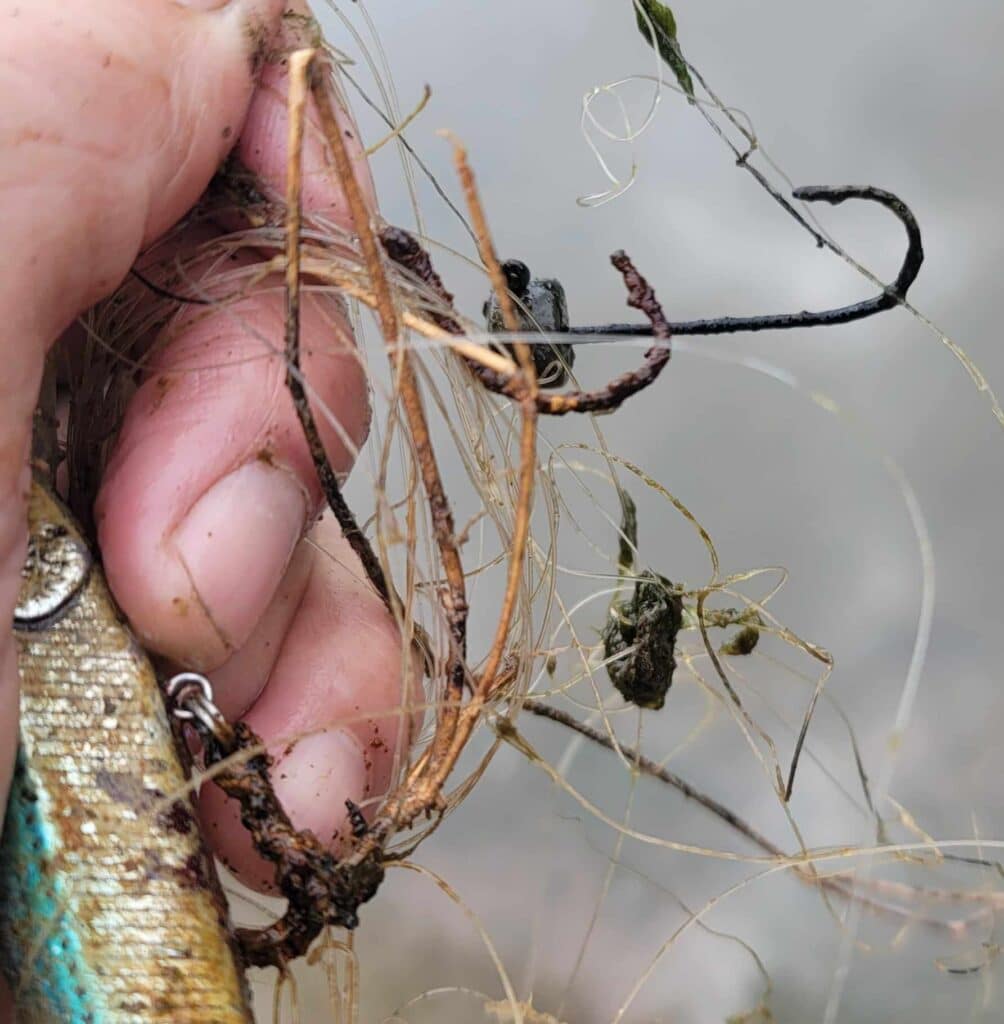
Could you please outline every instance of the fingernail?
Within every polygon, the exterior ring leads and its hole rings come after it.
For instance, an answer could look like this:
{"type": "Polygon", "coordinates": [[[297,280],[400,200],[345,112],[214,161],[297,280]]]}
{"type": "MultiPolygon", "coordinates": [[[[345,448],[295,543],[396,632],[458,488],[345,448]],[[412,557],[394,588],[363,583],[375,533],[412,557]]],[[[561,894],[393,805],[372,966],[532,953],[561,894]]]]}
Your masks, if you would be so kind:
{"type": "Polygon", "coordinates": [[[214,484],[193,507],[173,535],[174,544],[194,588],[199,603],[228,648],[240,647],[247,639],[273,595],[306,524],[307,500],[303,488],[290,472],[258,460],[237,469],[214,484]]]}
{"type": "Polygon", "coordinates": [[[306,736],[297,742],[288,753],[278,758],[271,772],[275,790],[284,808],[297,828],[311,830],[325,845],[348,835],[350,830],[345,800],[361,803],[366,797],[368,773],[364,751],[352,733],[341,728],[306,736]]]}

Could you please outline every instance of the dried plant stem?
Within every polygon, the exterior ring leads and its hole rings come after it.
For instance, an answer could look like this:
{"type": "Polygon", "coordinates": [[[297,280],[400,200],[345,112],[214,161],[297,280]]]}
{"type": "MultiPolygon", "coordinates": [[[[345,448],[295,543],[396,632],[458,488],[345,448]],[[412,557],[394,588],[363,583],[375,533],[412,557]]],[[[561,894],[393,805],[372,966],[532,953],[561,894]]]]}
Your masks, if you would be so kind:
{"type": "Polygon", "coordinates": [[[289,115],[285,274],[286,295],[285,332],[286,382],[306,440],[322,491],[342,530],[343,534],[359,558],[369,579],[384,602],[389,604],[390,594],[386,578],[379,561],[342,495],[337,477],[326,455],[312,411],[301,371],[300,326],[300,288],[301,274],[300,241],[302,217],[302,151],[307,95],[307,83],[316,55],[316,50],[298,50],[290,55],[289,115]]]}
{"type": "MultiPolygon", "coordinates": [[[[520,371],[517,381],[517,398],[522,419],[520,439],[520,456],[517,500],[506,587],[494,639],[477,685],[476,698],[483,700],[494,688],[495,678],[502,660],[522,576],[532,508],[533,488],[537,465],[537,385],[534,361],[528,345],[517,340],[514,349],[520,371]]],[[[466,150],[459,142],[454,141],[454,160],[478,243],[479,254],[487,270],[500,306],[507,329],[518,330],[519,323],[504,274],[497,258],[466,150]]]]}
{"type": "MultiPolygon", "coordinates": [[[[537,465],[537,383],[532,356],[526,343],[516,343],[515,348],[519,369],[515,376],[517,397],[522,418],[518,491],[505,592],[494,638],[471,699],[460,711],[456,728],[448,748],[441,753],[434,743],[434,755],[414,801],[402,805],[399,812],[403,821],[407,821],[422,809],[422,802],[436,799],[479,719],[485,705],[497,688],[497,677],[504,653],[522,577],[532,509],[533,488],[537,465]]],[[[505,316],[516,322],[504,275],[496,257],[472,173],[463,146],[455,144],[454,152],[455,162],[475,231],[481,256],[494,286],[505,316]]]]}
{"type": "Polygon", "coordinates": [[[763,851],[777,857],[788,857],[784,851],[743,819],[717,800],[701,791],[676,774],[632,748],[618,744],[607,734],[544,702],[530,698],[525,700],[522,706],[534,715],[548,719],[569,729],[612,752],[618,752],[640,772],[675,788],[685,797],[704,807],[732,828],[747,838],[763,851]]]}
{"type": "MultiPolygon", "coordinates": [[[[402,325],[432,340],[440,341],[467,359],[475,361],[487,368],[509,379],[517,370],[516,364],[506,356],[488,347],[467,341],[439,325],[406,309],[399,314],[402,325]]],[[[309,252],[301,255],[302,274],[332,285],[371,308],[376,310],[377,300],[372,290],[366,288],[350,273],[340,271],[324,259],[311,256],[309,252]]]]}
{"type": "Polygon", "coordinates": [[[443,601],[453,644],[448,661],[448,699],[443,705],[433,750],[444,747],[455,726],[458,699],[462,693],[466,677],[466,631],[468,610],[465,579],[450,505],[436,460],[411,353],[399,344],[399,326],[391,292],[366,203],[323,79],[315,74],[310,83],[325,139],[331,152],[335,171],[344,190],[376,302],[376,309],[385,343],[393,348],[390,354],[397,377],[397,389],[403,407],[427,497],[435,537],[446,579],[446,590],[443,601]]]}
{"type": "MultiPolygon", "coordinates": [[[[470,701],[461,707],[458,693],[448,693],[453,699],[441,714],[429,757],[409,777],[405,785],[384,805],[385,829],[411,823],[420,813],[427,813],[439,805],[442,788],[475,727],[487,702],[498,687],[498,676],[521,582],[528,539],[536,468],[537,422],[537,386],[532,356],[527,345],[518,342],[515,349],[519,366],[513,377],[522,418],[518,491],[506,586],[495,636],[470,701]]],[[[493,248],[475,183],[462,146],[456,145],[455,161],[474,225],[480,252],[502,303],[509,302],[509,314],[516,323],[503,274],[493,248]]]]}
{"type": "Polygon", "coordinates": [[[279,966],[306,953],[309,946],[326,925],[335,924],[352,929],[358,922],[357,907],[375,894],[383,877],[383,866],[373,860],[350,870],[343,869],[313,832],[295,829],[275,794],[270,775],[272,759],[246,723],[228,724],[214,707],[207,711],[204,706],[190,721],[202,743],[206,767],[225,764],[227,768],[214,775],[216,783],[239,806],[241,819],[259,853],[275,865],[277,888],[288,901],[284,916],[265,928],[237,928],[235,936],[245,963],[251,966],[279,966]]]}
{"type": "Polygon", "coordinates": [[[478,194],[473,172],[470,166],[466,149],[455,136],[449,135],[454,147],[454,163],[465,198],[474,231],[479,253],[499,303],[506,329],[513,332],[519,331],[520,324],[504,273],[495,253],[483,208],[478,194]]]}
{"type": "MultiPolygon", "coordinates": [[[[632,747],[619,744],[609,735],[542,701],[528,697],[521,705],[526,710],[571,730],[605,749],[623,757],[641,773],[674,788],[686,798],[703,807],[766,853],[788,861],[791,856],[725,805],[632,747]]],[[[914,913],[904,907],[886,902],[879,898],[882,894],[892,893],[901,898],[924,898],[925,890],[911,886],[871,879],[855,881],[854,872],[841,872],[827,876],[822,875],[811,865],[793,867],[797,876],[809,884],[834,893],[851,902],[856,902],[873,911],[909,919],[933,928],[957,934],[971,921],[946,921],[914,913]],[[875,898],[863,895],[863,888],[876,892],[875,898]]],[[[943,902],[949,901],[939,894],[943,902]]]]}
{"type": "MultiPolygon", "coordinates": [[[[415,237],[400,228],[389,226],[381,231],[381,242],[388,256],[429,288],[447,309],[446,313],[434,311],[429,314],[437,325],[449,336],[459,337],[463,330],[453,311],[454,299],[433,267],[430,256],[415,237]]],[[[508,360],[506,366],[487,364],[484,359],[464,352],[469,368],[491,392],[512,396],[517,365],[508,360]]],[[[494,349],[478,345],[478,351],[496,353],[494,349]]]]}
{"type": "Polygon", "coordinates": [[[400,137],[405,130],[421,113],[427,105],[432,95],[430,86],[426,84],[423,89],[423,93],[415,108],[399,123],[393,127],[391,131],[365,150],[365,157],[370,157],[390,141],[400,137]]]}
{"type": "Polygon", "coordinates": [[[338,122],[326,86],[326,76],[314,73],[309,76],[309,87],[315,103],[324,137],[328,145],[338,182],[345,195],[377,304],[376,308],[383,337],[388,343],[395,342],[398,336],[398,324],[391,291],[381,263],[380,254],[371,225],[371,212],[366,203],[338,122]]]}

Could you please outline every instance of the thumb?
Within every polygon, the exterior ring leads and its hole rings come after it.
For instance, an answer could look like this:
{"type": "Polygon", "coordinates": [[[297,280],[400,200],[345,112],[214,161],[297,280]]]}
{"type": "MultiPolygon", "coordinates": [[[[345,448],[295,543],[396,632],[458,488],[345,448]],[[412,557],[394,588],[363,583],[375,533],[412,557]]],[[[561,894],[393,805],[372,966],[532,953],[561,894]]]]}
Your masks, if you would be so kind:
{"type": "Polygon", "coordinates": [[[28,486],[27,456],[31,424],[46,349],[80,311],[115,289],[143,245],[161,234],[194,203],[239,134],[252,93],[256,68],[263,58],[282,0],[74,0],[0,0],[0,246],[8,250],[0,277],[0,623],[0,807],[6,796],[16,742],[17,668],[10,628],[25,550],[24,501],[28,486]]]}

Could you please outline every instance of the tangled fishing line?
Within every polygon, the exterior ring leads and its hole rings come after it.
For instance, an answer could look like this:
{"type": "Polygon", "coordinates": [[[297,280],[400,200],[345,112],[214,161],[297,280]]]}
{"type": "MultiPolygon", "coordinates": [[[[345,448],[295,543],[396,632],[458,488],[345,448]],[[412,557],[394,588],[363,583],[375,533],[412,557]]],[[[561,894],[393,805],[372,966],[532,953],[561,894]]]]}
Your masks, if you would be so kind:
{"type": "MultiPolygon", "coordinates": [[[[638,323],[570,326],[559,283],[536,280],[519,261],[499,261],[465,150],[453,140],[455,165],[477,258],[491,287],[487,324],[456,309],[434,240],[376,220],[366,205],[337,123],[336,108],[348,102],[334,82],[356,84],[353,66],[315,36],[311,44],[273,58],[288,61],[290,138],[286,195],[270,195],[231,160],[189,220],[222,220],[242,226],[183,261],[173,255],[170,237],[146,254],[121,290],[86,316],[82,382],[71,397],[67,451],[70,502],[86,518],[125,403],[146,373],[151,335],[162,345],[181,322],[221,313],[241,323],[240,303],[251,291],[273,289],[285,296],[284,344],[259,337],[261,359],[279,360],[331,514],[403,637],[400,716],[425,723],[397,758],[389,790],[346,810],[353,838],[337,857],[309,833],[295,830],[271,791],[268,754],[248,727],[205,714],[197,723],[204,774],[237,802],[257,848],[276,868],[276,889],[286,901],[280,917],[263,927],[237,930],[245,963],[283,971],[301,956],[326,963],[339,1013],[358,1013],[358,980],[351,934],[391,868],[430,874],[412,859],[419,846],[468,797],[503,745],[518,752],[616,837],[605,894],[625,841],[754,867],[754,873],[687,916],[620,1003],[619,1021],[666,951],[730,894],[767,875],[788,871],[816,891],[853,941],[850,914],[870,913],[958,932],[970,918],[937,919],[923,907],[942,896],[875,877],[856,866],[871,856],[936,866],[953,854],[917,832],[909,843],[892,843],[882,805],[888,795],[888,771],[872,784],[849,725],[847,731],[861,795],[843,794],[876,828],[872,849],[807,847],[789,807],[812,718],[833,666],[825,647],[800,637],[770,612],[786,574],[776,569],[723,570],[713,540],[687,505],[632,461],[608,449],[594,415],[632,416],[632,397],[660,383],[679,336],[846,323],[905,305],[923,257],[919,225],[900,198],[876,187],[795,189],[795,200],[837,203],[863,199],[889,209],[907,230],[907,249],[896,281],[886,285],[855,263],[879,291],[872,298],[833,310],[673,323],[661,306],[657,278],[620,251],[610,257],[638,323]],[[683,675],[706,702],[706,715],[678,743],[681,750],[724,710],[761,767],[794,839],[788,847],[642,749],[644,722],[671,709],[683,675]],[[350,352],[363,363],[375,395],[368,463],[357,468],[351,504],[327,455],[321,435],[350,440],[303,373],[300,324],[304,295],[340,296],[352,303],[360,329],[371,315],[382,340],[350,352]],[[521,726],[529,713],[605,750],[632,782],[645,776],[675,790],[740,837],[739,851],[649,833],[609,814],[536,749],[521,726]],[[753,715],[739,679],[743,661],[775,643],[787,645],[814,670],[801,678],[809,690],[789,758],[782,758],[774,735],[753,715]],[[640,547],[636,492],[655,494],[694,534],[708,556],[709,576],[697,582],[677,578],[671,554],[640,547]],[[308,102],[318,113],[331,166],[349,201],[352,231],[303,210],[301,155],[308,102]],[[646,336],[641,363],[598,386],[579,386],[574,373],[575,345],[588,336],[620,339],[626,365],[635,351],[628,335],[646,336]],[[588,543],[606,569],[589,574],[601,586],[570,604],[560,587],[563,530],[588,543]],[[593,438],[551,443],[544,429],[550,418],[580,416],[593,438]],[[472,643],[474,616],[493,623],[484,643],[472,643]],[[617,726],[631,717],[633,739],[617,726]],[[416,665],[423,697],[414,697],[416,665]]],[[[654,98],[641,126],[605,130],[585,101],[582,123],[611,139],[628,143],[652,125],[665,70],[758,182],[825,247],[850,258],[757,168],[757,138],[683,57],[669,11],[653,0],[637,0],[637,19],[656,61],[654,98]],[[738,148],[716,117],[745,141],[738,148]]],[[[564,1010],[521,999],[482,928],[503,992],[474,996],[485,1019],[556,1023],[564,1010]]],[[[429,97],[409,117],[398,117],[392,91],[377,101],[411,178],[423,166],[404,134],[429,97]]],[[[744,1019],[770,1021],[769,980],[759,956],[746,947],[767,980],[764,998],[744,1019]]],[[[628,186],[603,163],[612,189],[585,198],[587,206],[615,198],[628,186]]],[[[923,610],[911,679],[919,673],[930,620],[923,610]]],[[[601,895],[571,976],[576,977],[603,899],[601,895]]],[[[952,905],[979,902],[972,893],[940,894],[952,905]]],[[[922,518],[912,516],[922,553],[927,551],[922,518]]],[[[433,878],[451,899],[461,902],[445,880],[433,878]]],[[[890,463],[908,505],[912,493],[890,463]]],[[[894,820],[909,829],[913,821],[904,809],[894,820]]]]}

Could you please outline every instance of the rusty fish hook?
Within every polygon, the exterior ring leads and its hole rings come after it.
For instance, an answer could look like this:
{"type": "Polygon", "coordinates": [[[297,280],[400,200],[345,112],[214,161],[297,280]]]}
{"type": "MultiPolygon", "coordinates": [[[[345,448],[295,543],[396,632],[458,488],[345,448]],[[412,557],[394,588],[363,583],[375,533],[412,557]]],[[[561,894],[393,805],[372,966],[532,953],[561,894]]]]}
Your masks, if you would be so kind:
{"type": "MultiPolygon", "coordinates": [[[[908,247],[899,272],[894,282],[872,298],[856,303],[818,312],[809,311],[741,317],[725,317],[668,323],[673,336],[704,335],[836,325],[866,318],[891,308],[904,300],[920,269],[924,256],[919,225],[909,207],[893,193],[873,186],[807,186],[793,190],[794,199],[810,202],[825,202],[838,205],[850,199],[869,200],[880,204],[895,214],[906,230],[908,247]]],[[[572,334],[621,335],[652,335],[650,324],[616,324],[573,326],[572,334]]],[[[825,245],[823,236],[816,234],[817,245],[825,245]]]]}

